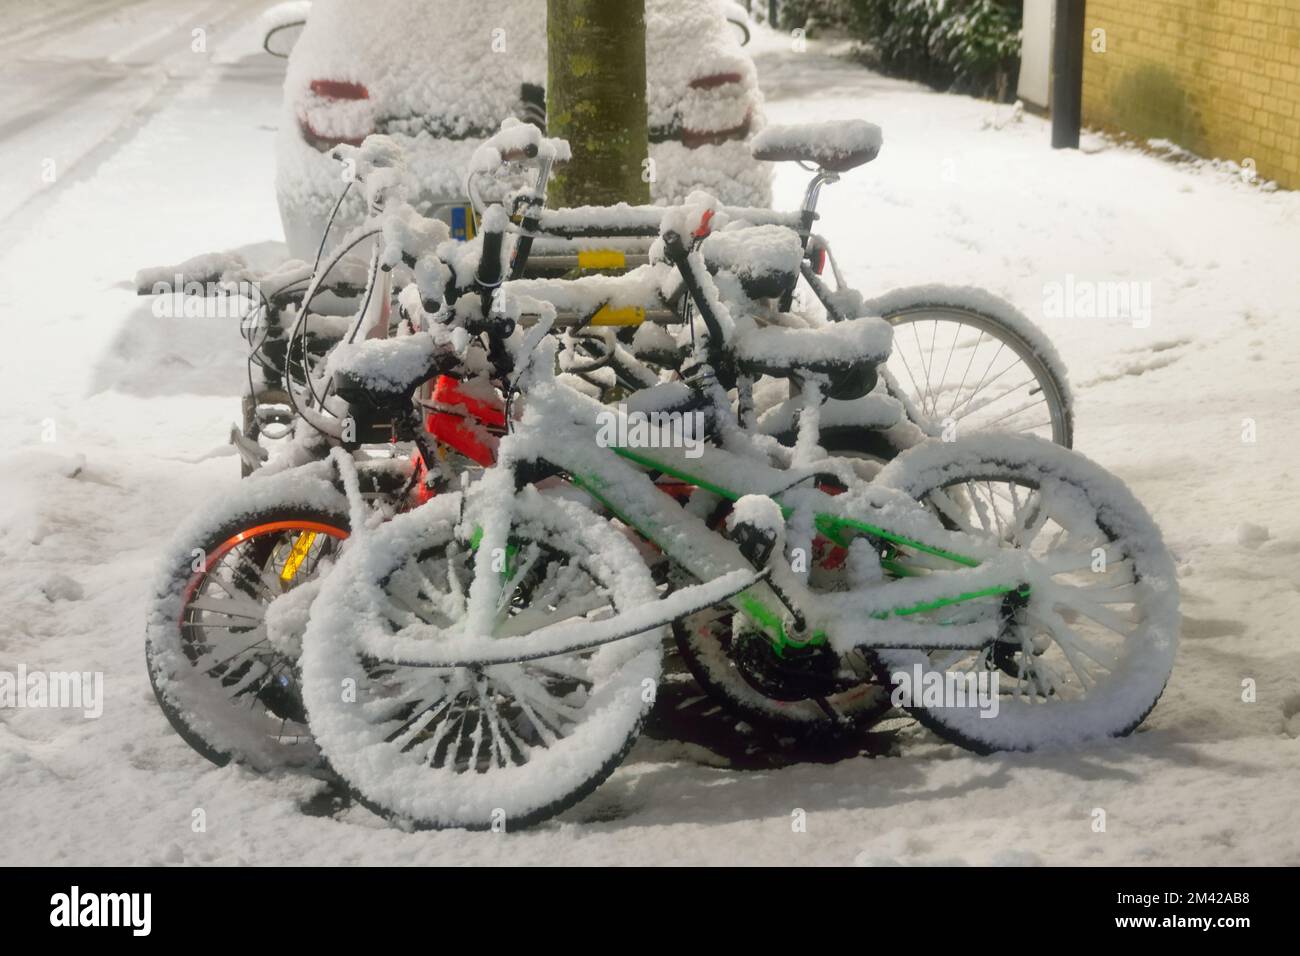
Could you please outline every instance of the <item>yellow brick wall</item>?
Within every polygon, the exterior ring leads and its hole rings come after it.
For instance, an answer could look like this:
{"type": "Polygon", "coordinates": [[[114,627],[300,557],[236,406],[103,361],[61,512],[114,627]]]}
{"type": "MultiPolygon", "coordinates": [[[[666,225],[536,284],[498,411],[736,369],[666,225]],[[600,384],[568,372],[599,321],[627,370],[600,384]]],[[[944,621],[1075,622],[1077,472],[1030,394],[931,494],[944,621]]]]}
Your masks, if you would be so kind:
{"type": "Polygon", "coordinates": [[[1140,139],[1166,138],[1202,156],[1254,162],[1259,176],[1291,189],[1300,188],[1300,0],[1087,0],[1084,63],[1083,121],[1086,126],[1128,133],[1140,139]],[[1105,52],[1095,52],[1096,29],[1104,30],[1105,52]]]}

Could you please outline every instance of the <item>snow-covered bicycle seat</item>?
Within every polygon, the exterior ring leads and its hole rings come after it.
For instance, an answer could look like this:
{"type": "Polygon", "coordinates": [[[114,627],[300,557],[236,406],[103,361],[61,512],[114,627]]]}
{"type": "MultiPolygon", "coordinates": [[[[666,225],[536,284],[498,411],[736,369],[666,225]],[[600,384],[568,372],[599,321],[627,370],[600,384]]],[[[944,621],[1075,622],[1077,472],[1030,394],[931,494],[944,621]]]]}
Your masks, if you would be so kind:
{"type": "Polygon", "coordinates": [[[804,371],[829,375],[832,379],[832,398],[849,398],[849,391],[869,391],[875,380],[874,369],[889,357],[894,329],[883,319],[876,316],[863,316],[814,328],[793,328],[781,326],[753,326],[737,331],[730,345],[740,369],[747,374],[786,377],[804,371]],[[843,390],[835,383],[843,380],[843,390]]]}
{"type": "Polygon", "coordinates": [[[416,388],[434,375],[438,362],[438,348],[433,337],[426,332],[413,335],[384,339],[373,339],[354,344],[340,344],[334,351],[330,362],[337,394],[346,401],[376,406],[385,406],[410,399],[416,388]]]}
{"type": "Polygon", "coordinates": [[[870,162],[877,156],[883,141],[881,129],[876,125],[860,120],[848,120],[805,124],[769,126],[754,137],[751,143],[751,156],[762,161],[793,161],[810,163],[830,172],[842,173],[870,162]]]}
{"type": "Polygon", "coordinates": [[[710,272],[725,270],[736,276],[746,294],[753,298],[776,298],[783,294],[797,282],[803,250],[798,234],[792,230],[778,225],[763,225],[727,229],[712,233],[702,243],[699,249],[710,272]]]}

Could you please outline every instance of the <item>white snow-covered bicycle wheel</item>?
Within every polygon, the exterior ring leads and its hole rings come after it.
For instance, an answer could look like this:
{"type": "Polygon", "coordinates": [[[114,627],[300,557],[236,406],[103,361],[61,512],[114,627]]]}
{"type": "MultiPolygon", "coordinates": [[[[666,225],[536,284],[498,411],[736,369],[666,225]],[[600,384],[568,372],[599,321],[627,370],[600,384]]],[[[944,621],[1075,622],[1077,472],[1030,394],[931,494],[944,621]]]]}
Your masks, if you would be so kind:
{"type": "Polygon", "coordinates": [[[951,687],[984,673],[998,676],[997,713],[970,700],[941,698],[941,704],[907,707],[921,722],[952,742],[982,752],[1067,746],[1132,732],[1154,707],[1170,675],[1177,646],[1179,621],[1177,573],[1156,524],[1124,483],[1079,454],[1030,436],[980,435],[949,443],[931,441],[907,451],[883,470],[878,481],[918,500],[950,527],[1000,547],[1027,551],[1032,559],[1028,595],[1021,603],[998,597],[966,602],[928,614],[934,623],[970,622],[981,615],[1006,622],[999,641],[978,651],[878,650],[883,678],[918,692],[926,686],[951,687]]]}
{"type": "Polygon", "coordinates": [[[883,316],[894,328],[893,347],[885,368],[914,422],[933,437],[953,437],[989,429],[1037,435],[1069,448],[1073,440],[1073,401],[1064,364],[1045,334],[1033,322],[1008,303],[981,289],[940,286],[924,286],[896,290],[862,305],[866,312],[883,316]]]}
{"type": "MultiPolygon", "coordinates": [[[[317,742],[329,763],[367,807],[414,828],[522,828],[557,814],[590,793],[615,769],[630,748],[651,705],[662,665],[662,628],[591,650],[514,663],[440,669],[385,660],[368,648],[393,639],[436,643],[464,636],[466,603],[474,568],[474,549],[455,535],[461,496],[443,496],[381,527],[346,554],[314,604],[302,659],[304,696],[317,742]]],[[[498,629],[528,634],[540,626],[607,613],[656,599],[648,569],[631,544],[605,520],[582,506],[525,490],[515,497],[511,570],[504,574],[498,629]]]]}

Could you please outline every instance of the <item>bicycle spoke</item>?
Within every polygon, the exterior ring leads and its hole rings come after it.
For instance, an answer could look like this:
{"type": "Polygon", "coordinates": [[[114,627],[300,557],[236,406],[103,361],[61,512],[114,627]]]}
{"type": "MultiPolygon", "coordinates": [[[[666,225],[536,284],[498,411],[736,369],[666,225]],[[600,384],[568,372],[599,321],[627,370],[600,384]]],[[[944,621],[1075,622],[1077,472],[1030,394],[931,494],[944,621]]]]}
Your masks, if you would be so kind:
{"type": "Polygon", "coordinates": [[[985,337],[985,333],[982,329],[978,339],[972,350],[968,363],[961,380],[954,395],[953,402],[949,409],[948,414],[944,417],[950,417],[964,387],[977,352],[985,337]]]}

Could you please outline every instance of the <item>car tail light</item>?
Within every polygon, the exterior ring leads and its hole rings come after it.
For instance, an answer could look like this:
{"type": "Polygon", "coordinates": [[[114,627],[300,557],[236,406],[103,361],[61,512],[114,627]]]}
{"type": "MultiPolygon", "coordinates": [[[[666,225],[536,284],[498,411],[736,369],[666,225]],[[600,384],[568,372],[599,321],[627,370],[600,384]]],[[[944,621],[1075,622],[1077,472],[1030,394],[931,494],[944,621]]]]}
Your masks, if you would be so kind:
{"type": "Polygon", "coordinates": [[[310,84],[311,91],[322,98],[340,100],[365,100],[369,98],[369,92],[365,85],[348,81],[326,80],[313,80],[310,84]]]}
{"type": "MultiPolygon", "coordinates": [[[[752,121],[752,111],[747,111],[741,124],[723,129],[714,128],[702,129],[682,128],[679,139],[689,149],[696,149],[705,146],[721,145],[729,141],[745,139],[749,134],[752,121]]],[[[745,78],[741,72],[729,71],[702,75],[690,80],[688,85],[691,90],[719,91],[716,95],[720,102],[735,100],[739,101],[744,95],[743,83],[745,78]],[[721,87],[740,86],[739,90],[722,90],[721,87]]],[[[704,99],[713,100],[712,94],[704,99]]]]}
{"type": "Polygon", "coordinates": [[[731,128],[720,130],[701,130],[683,129],[681,133],[681,141],[689,150],[709,145],[721,145],[729,141],[745,139],[749,134],[752,123],[752,111],[746,113],[743,123],[731,128]]]}
{"type": "MultiPolygon", "coordinates": [[[[340,124],[338,117],[332,117],[328,124],[329,132],[323,132],[312,120],[311,114],[323,109],[328,117],[335,103],[341,111],[357,109],[346,105],[369,101],[369,92],[366,86],[360,83],[348,81],[318,79],[310,82],[311,102],[306,110],[299,113],[299,130],[304,141],[318,151],[324,153],[341,144],[359,146],[371,130],[371,120],[345,122],[343,126],[347,133],[338,132],[340,124]]],[[[316,119],[319,123],[321,117],[317,114],[316,119]]]]}
{"type": "Polygon", "coordinates": [[[740,73],[732,72],[705,75],[691,80],[689,86],[693,89],[712,89],[729,84],[742,82],[743,78],[740,73]]]}

